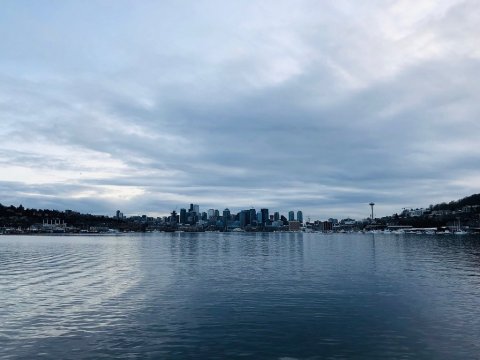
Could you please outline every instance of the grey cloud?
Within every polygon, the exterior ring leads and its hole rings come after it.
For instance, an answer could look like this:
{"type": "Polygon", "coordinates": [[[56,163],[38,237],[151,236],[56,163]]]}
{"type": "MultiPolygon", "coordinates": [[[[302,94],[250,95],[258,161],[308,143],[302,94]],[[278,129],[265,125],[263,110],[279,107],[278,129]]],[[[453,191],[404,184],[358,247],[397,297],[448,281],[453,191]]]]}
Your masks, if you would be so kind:
{"type": "MultiPolygon", "coordinates": [[[[32,186],[10,182],[1,189],[0,198],[58,207],[69,204],[111,213],[117,206],[127,213],[144,212],[163,213],[194,201],[206,207],[271,206],[283,211],[293,208],[304,208],[311,216],[367,216],[369,200],[383,205],[384,211],[396,212],[403,206],[422,206],[467,195],[476,184],[467,188],[458,185],[458,178],[477,174],[479,152],[467,144],[474,144],[480,132],[477,78],[480,66],[469,36],[463,44],[462,35],[479,31],[470,0],[448,8],[442,16],[428,17],[407,36],[395,42],[364,26],[354,15],[363,10],[367,15],[383,13],[376,2],[367,3],[368,11],[349,6],[328,4],[319,21],[299,10],[291,18],[279,8],[271,23],[259,24],[233,15],[232,26],[220,20],[213,25],[226,34],[212,34],[212,39],[204,39],[187,30],[208,34],[204,19],[197,19],[192,27],[172,34],[172,41],[178,41],[178,46],[164,43],[165,35],[150,49],[141,41],[134,46],[128,36],[125,44],[138,53],[126,55],[117,49],[107,56],[109,35],[101,39],[97,52],[99,68],[77,63],[67,55],[54,61],[49,56],[41,60],[52,67],[57,61],[66,64],[56,73],[22,65],[36,74],[37,80],[16,74],[1,77],[0,94],[9,100],[0,103],[0,115],[7,123],[1,134],[20,143],[38,142],[55,144],[66,151],[48,158],[27,149],[0,148],[0,163],[8,165],[20,163],[38,171],[90,171],[89,177],[77,177],[68,184],[32,186]],[[73,198],[71,194],[97,186],[112,186],[143,189],[144,194],[128,200],[73,198]],[[111,176],[94,176],[99,167],[69,162],[71,154],[83,151],[83,160],[101,153],[111,176]],[[431,41],[443,50],[427,57],[411,43],[428,31],[434,33],[431,41]],[[121,170],[111,166],[113,159],[122,164],[121,170]],[[282,15],[289,19],[289,27],[282,26],[282,15]],[[69,66],[78,66],[83,70],[75,74],[69,66]],[[217,41],[231,36],[231,43],[217,41]],[[111,69],[100,66],[111,63],[111,69]]],[[[304,9],[318,6],[307,1],[304,9]]],[[[0,69],[8,62],[0,57],[0,69]]],[[[170,8],[173,15],[178,9],[170,8]]]]}

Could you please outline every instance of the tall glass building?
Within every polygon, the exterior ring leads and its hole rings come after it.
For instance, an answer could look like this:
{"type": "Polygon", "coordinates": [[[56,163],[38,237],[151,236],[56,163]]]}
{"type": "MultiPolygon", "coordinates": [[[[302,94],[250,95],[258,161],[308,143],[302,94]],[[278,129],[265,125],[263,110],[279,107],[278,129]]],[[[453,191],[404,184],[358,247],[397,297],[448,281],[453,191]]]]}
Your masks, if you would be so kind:
{"type": "Polygon", "coordinates": [[[301,223],[303,223],[303,215],[302,211],[297,211],[297,221],[301,223]]]}

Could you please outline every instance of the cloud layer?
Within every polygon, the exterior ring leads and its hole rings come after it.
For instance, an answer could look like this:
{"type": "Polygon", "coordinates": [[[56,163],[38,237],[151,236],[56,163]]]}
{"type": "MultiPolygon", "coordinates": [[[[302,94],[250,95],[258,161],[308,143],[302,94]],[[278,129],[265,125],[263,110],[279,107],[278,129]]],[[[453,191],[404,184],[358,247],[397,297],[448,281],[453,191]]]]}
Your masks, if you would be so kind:
{"type": "Polygon", "coordinates": [[[188,2],[61,2],[46,3],[6,2],[0,16],[0,203],[45,208],[71,208],[94,213],[111,213],[118,208],[129,214],[162,214],[193,202],[204,208],[268,207],[283,212],[297,208],[313,218],[369,216],[369,201],[377,202],[377,215],[387,215],[407,207],[417,207],[465,196],[480,190],[480,153],[479,140],[480,11],[475,1],[447,0],[364,1],[360,3],[337,1],[188,2]]]}

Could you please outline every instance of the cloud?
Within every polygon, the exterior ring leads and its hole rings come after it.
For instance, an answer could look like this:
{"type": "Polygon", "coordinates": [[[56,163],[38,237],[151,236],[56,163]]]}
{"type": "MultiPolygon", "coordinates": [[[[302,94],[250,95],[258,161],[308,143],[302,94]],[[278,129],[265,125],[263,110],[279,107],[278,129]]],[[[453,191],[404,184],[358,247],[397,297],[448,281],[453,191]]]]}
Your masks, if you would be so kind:
{"type": "Polygon", "coordinates": [[[111,213],[118,208],[129,214],[140,213],[163,214],[194,202],[205,208],[269,207],[284,213],[291,209],[301,209],[313,218],[368,216],[370,200],[377,203],[382,216],[410,206],[417,207],[464,197],[480,189],[477,142],[480,131],[479,85],[480,55],[476,42],[480,29],[480,18],[473,1],[447,0],[439,1],[399,1],[333,2],[289,1],[252,3],[182,2],[171,4],[143,3],[132,9],[128,3],[104,4],[69,2],[52,11],[45,3],[41,9],[26,9],[23,4],[9,3],[0,22],[0,137],[0,197],[3,203],[21,203],[29,207],[75,208],[94,213],[111,213]]]}

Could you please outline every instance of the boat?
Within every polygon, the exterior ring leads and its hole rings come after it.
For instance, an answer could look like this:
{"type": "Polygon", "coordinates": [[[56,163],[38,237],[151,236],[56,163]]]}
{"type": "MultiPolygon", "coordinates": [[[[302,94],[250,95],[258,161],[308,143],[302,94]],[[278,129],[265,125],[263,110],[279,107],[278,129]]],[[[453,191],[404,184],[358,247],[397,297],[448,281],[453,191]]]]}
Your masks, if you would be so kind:
{"type": "Polygon", "coordinates": [[[455,235],[466,235],[469,234],[465,231],[461,229],[460,220],[459,218],[458,220],[458,225],[456,226],[456,230],[454,232],[455,235]]]}

